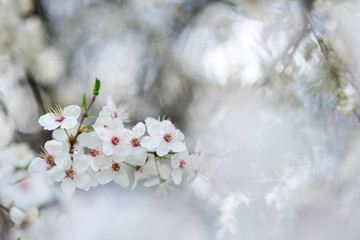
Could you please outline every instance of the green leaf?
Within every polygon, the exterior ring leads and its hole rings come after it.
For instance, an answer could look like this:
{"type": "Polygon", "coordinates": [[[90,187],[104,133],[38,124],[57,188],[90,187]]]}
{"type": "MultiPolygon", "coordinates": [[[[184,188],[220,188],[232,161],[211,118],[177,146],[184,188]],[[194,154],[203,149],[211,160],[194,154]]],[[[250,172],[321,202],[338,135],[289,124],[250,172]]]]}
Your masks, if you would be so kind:
{"type": "Polygon", "coordinates": [[[101,84],[99,79],[97,77],[96,79],[94,87],[93,94],[95,96],[96,96],[100,93],[99,92],[101,84]]]}
{"type": "Polygon", "coordinates": [[[86,95],[84,92],[82,102],[82,107],[85,112],[87,107],[86,99],[86,95]]]}

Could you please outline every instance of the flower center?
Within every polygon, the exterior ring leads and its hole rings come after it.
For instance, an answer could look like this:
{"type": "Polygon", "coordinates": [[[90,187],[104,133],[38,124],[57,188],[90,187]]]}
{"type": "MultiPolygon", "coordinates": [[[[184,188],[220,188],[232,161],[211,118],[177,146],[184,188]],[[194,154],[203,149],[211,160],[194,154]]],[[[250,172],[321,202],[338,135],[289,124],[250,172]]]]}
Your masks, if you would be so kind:
{"type": "Polygon", "coordinates": [[[180,160],[180,166],[179,166],[182,170],[184,168],[186,164],[185,160],[180,160]]]}
{"type": "Polygon", "coordinates": [[[115,163],[112,164],[112,170],[115,172],[119,172],[121,168],[120,164],[115,162],[115,163]]]}
{"type": "Polygon", "coordinates": [[[118,137],[114,137],[111,139],[111,143],[115,146],[119,144],[120,140],[118,137]]]}
{"type": "Polygon", "coordinates": [[[52,113],[55,118],[56,123],[57,122],[61,122],[60,123],[66,118],[63,115],[63,110],[60,105],[55,105],[55,107],[49,107],[49,112],[52,113]]]}
{"type": "Polygon", "coordinates": [[[140,140],[138,138],[134,138],[131,140],[131,144],[135,147],[141,146],[140,145],[140,140]]]}
{"type": "Polygon", "coordinates": [[[100,151],[99,151],[95,149],[93,149],[90,153],[91,156],[95,158],[96,156],[100,155],[100,151]]]}
{"type": "Polygon", "coordinates": [[[172,135],[168,133],[164,135],[163,139],[167,142],[171,142],[172,139],[172,135]]]}
{"type": "Polygon", "coordinates": [[[63,116],[59,116],[58,118],[57,116],[56,122],[60,122],[60,123],[66,118],[63,116]]]}
{"type": "Polygon", "coordinates": [[[69,170],[65,170],[66,176],[67,177],[71,179],[73,179],[75,174],[77,173],[72,169],[67,169],[69,170]]]}
{"type": "Polygon", "coordinates": [[[118,118],[118,114],[115,110],[114,114],[114,118],[118,118]]]}
{"type": "Polygon", "coordinates": [[[50,168],[51,168],[56,165],[54,160],[54,156],[50,154],[46,154],[48,155],[44,155],[44,159],[46,162],[46,163],[49,167],[50,168]]]}

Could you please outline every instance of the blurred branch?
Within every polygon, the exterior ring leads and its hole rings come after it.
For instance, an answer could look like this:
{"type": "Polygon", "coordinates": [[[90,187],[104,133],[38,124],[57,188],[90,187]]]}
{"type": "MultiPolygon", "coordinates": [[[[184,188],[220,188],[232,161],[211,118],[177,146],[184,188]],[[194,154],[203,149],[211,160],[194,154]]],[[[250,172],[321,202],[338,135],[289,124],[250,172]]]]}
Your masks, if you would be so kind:
{"type": "Polygon", "coordinates": [[[39,87],[32,74],[28,71],[26,75],[26,78],[33,93],[36,101],[42,112],[44,115],[47,112],[45,107],[44,104],[39,87]]]}

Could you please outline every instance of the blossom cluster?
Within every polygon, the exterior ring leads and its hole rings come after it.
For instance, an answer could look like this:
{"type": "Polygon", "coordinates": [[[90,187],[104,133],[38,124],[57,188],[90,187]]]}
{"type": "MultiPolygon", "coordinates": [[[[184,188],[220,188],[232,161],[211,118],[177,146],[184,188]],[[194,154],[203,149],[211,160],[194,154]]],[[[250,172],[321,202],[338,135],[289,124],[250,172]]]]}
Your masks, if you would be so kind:
{"type": "Polygon", "coordinates": [[[128,187],[132,182],[132,190],[141,183],[146,187],[157,186],[156,194],[163,195],[174,188],[174,185],[182,184],[184,177],[189,184],[199,175],[199,167],[202,154],[198,152],[194,153],[189,153],[184,140],[184,135],[170,120],[147,117],[144,121],[131,125],[130,118],[126,105],[116,106],[110,99],[97,115],[89,115],[89,111],[99,93],[100,82],[97,78],[91,101],[88,105],[84,93],[82,106],[72,105],[63,108],[59,105],[49,108],[49,112],[41,116],[38,122],[46,131],[52,131],[52,138],[44,143],[41,153],[36,156],[28,145],[21,143],[13,144],[4,150],[0,150],[0,215],[1,209],[5,209],[9,217],[11,228],[9,233],[1,237],[12,239],[32,239],[39,234],[39,228],[43,229],[45,216],[43,210],[48,206],[57,205],[64,195],[66,199],[78,189],[87,191],[92,187],[114,182],[122,187],[128,187]],[[84,125],[85,120],[93,120],[92,125],[84,125]]]}
{"type": "Polygon", "coordinates": [[[88,115],[88,111],[91,106],[86,109],[86,103],[81,107],[73,105],[62,108],[58,105],[49,109],[49,113],[39,117],[39,123],[44,129],[53,131],[53,139],[46,142],[40,155],[32,160],[28,169],[29,173],[34,174],[40,172],[46,172],[47,176],[55,182],[61,183],[62,192],[68,196],[72,195],[76,188],[86,191],[99,184],[103,185],[113,181],[123,187],[128,187],[130,183],[130,176],[134,176],[133,189],[139,181],[144,181],[144,186],[150,186],[159,185],[157,192],[161,194],[172,188],[171,183],[180,184],[185,175],[187,182],[192,182],[198,174],[200,153],[189,154],[184,141],[184,134],[169,120],[161,120],[149,117],[130,128],[125,126],[129,121],[126,105],[117,106],[109,99],[107,105],[103,107],[98,116],[88,115]],[[89,125],[83,126],[83,121],[87,117],[96,118],[91,130],[89,125]],[[79,123],[80,114],[82,116],[79,123]]]}

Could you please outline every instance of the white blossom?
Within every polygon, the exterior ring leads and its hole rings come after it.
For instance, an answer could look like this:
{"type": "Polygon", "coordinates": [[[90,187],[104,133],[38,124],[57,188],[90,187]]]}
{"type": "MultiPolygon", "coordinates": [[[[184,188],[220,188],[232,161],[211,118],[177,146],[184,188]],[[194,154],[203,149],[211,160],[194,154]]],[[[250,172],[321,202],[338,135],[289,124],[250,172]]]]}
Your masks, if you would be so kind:
{"type": "Polygon", "coordinates": [[[46,114],[41,116],[39,119],[39,124],[44,127],[45,130],[53,130],[59,127],[60,126],[61,128],[70,129],[74,127],[77,123],[77,119],[79,116],[81,112],[81,108],[80,107],[76,105],[72,105],[68,106],[63,109],[58,105],[57,104],[55,108],[49,108],[50,112],[46,114]]]}
{"type": "Polygon", "coordinates": [[[168,154],[170,150],[177,152],[181,152],[186,150],[185,144],[183,143],[184,137],[183,133],[179,130],[175,128],[173,124],[168,120],[164,120],[161,122],[152,118],[147,118],[145,121],[147,128],[147,130],[150,136],[147,136],[142,139],[142,146],[150,150],[155,150],[157,155],[162,156],[168,154]]]}
{"type": "Polygon", "coordinates": [[[171,161],[171,165],[173,169],[172,174],[173,180],[175,184],[180,184],[182,180],[184,173],[188,174],[187,181],[189,183],[190,183],[194,180],[198,173],[199,163],[200,158],[198,154],[193,154],[189,155],[187,151],[186,151],[175,154],[172,158],[171,161]]]}
{"type": "Polygon", "coordinates": [[[113,181],[119,185],[123,187],[127,187],[129,184],[129,177],[126,170],[126,165],[120,160],[116,160],[108,158],[107,158],[103,160],[104,162],[105,167],[101,169],[101,170],[98,175],[99,183],[101,184],[105,184],[110,182],[113,181]]]}
{"type": "Polygon", "coordinates": [[[54,181],[58,182],[62,182],[61,185],[62,192],[67,196],[71,196],[74,192],[76,187],[83,190],[87,191],[90,187],[92,183],[91,179],[86,172],[89,166],[89,162],[87,158],[84,157],[84,155],[75,155],[73,161],[69,159],[61,166],[55,166],[51,172],[51,177],[54,181]]]}
{"type": "Polygon", "coordinates": [[[64,151],[63,152],[63,147],[62,143],[55,140],[51,140],[46,142],[42,153],[31,162],[28,169],[29,173],[40,172],[46,171],[51,169],[55,166],[59,164],[63,164],[65,161],[70,160],[70,154],[64,151]]]}

